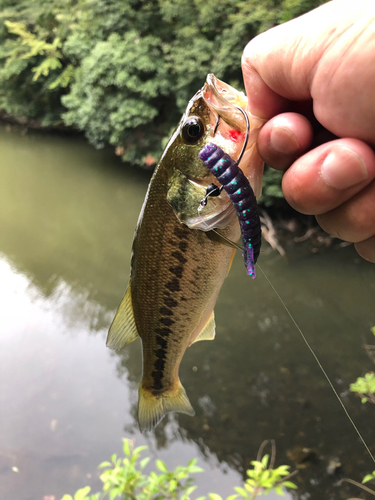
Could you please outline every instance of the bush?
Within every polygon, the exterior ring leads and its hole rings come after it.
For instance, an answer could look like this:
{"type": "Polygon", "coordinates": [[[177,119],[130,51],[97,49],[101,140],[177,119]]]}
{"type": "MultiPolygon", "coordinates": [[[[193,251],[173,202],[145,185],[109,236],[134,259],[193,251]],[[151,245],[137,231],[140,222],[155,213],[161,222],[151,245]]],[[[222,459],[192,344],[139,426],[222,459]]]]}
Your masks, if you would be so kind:
{"type": "MultiPolygon", "coordinates": [[[[88,486],[77,491],[74,496],[74,500],[101,500],[107,497],[111,500],[118,498],[125,500],[160,500],[164,499],[173,500],[190,500],[190,495],[198,488],[192,484],[194,480],[189,476],[194,473],[204,472],[201,468],[196,466],[196,459],[191,460],[187,466],[178,466],[172,471],[168,471],[165,462],[156,459],[156,466],[160,473],[152,471],[148,474],[144,474],[144,470],[150,460],[149,456],[141,460],[140,453],[148,448],[143,446],[134,449],[132,440],[124,439],[123,446],[124,458],[118,458],[116,454],[111,457],[111,461],[100,464],[99,468],[107,469],[100,476],[103,486],[102,492],[89,495],[91,489],[88,486]]],[[[283,466],[273,469],[273,464],[268,468],[269,456],[265,455],[259,460],[251,462],[254,468],[247,471],[247,479],[243,487],[234,488],[237,492],[226,499],[233,500],[240,498],[247,500],[254,500],[258,495],[266,494],[273,490],[280,495],[284,495],[283,487],[296,488],[295,484],[288,480],[293,474],[288,473],[289,466],[283,466]]],[[[210,492],[209,496],[210,500],[222,500],[221,496],[210,492]]],[[[73,500],[72,495],[64,495],[61,500],[73,500]]],[[[205,500],[204,495],[196,500],[205,500]]]]}

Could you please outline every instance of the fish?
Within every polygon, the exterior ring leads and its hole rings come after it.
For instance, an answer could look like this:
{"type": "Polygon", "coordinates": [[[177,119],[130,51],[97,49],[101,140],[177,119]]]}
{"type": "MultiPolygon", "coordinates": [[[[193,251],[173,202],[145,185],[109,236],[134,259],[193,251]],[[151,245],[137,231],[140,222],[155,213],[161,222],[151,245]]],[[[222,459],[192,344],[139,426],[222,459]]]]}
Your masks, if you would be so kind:
{"type": "MultiPolygon", "coordinates": [[[[179,377],[179,367],[186,349],[197,341],[215,339],[214,307],[221,287],[229,271],[240,235],[240,227],[234,206],[225,191],[210,199],[203,208],[201,202],[215,178],[198,155],[206,144],[214,143],[232,158],[238,158],[245,143],[247,128],[242,110],[246,110],[247,99],[244,94],[209,74],[204,85],[189,102],[156,167],[147,191],[136,228],[133,243],[129,284],[108,332],[107,347],[118,351],[139,337],[142,342],[143,374],[139,387],[138,421],[141,432],[152,430],[168,412],[179,412],[193,416],[194,411],[179,377]]],[[[263,170],[263,163],[256,149],[256,139],[263,121],[246,111],[250,125],[247,144],[242,154],[241,169],[249,180],[256,196],[260,196],[263,170]]]]}

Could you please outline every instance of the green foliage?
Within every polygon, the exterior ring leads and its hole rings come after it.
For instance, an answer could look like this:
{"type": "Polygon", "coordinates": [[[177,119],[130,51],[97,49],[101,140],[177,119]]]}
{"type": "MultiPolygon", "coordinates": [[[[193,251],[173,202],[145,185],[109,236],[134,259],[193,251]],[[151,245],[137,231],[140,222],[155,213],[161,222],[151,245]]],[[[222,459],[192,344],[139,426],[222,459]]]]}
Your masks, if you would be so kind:
{"type": "Polygon", "coordinates": [[[282,5],[283,9],[283,15],[282,20],[283,22],[288,21],[305,13],[317,7],[326,3],[326,0],[322,0],[318,1],[314,0],[284,0],[282,5]]]}
{"type": "Polygon", "coordinates": [[[193,480],[189,475],[204,471],[196,465],[196,459],[191,460],[187,466],[178,466],[173,471],[169,471],[165,463],[160,460],[156,460],[156,466],[160,473],[152,471],[147,475],[143,473],[150,460],[149,456],[141,459],[140,454],[148,448],[144,446],[134,448],[132,440],[124,439],[123,445],[124,459],[112,454],[111,461],[100,463],[99,468],[105,469],[100,478],[103,484],[102,492],[89,495],[90,490],[88,486],[77,491],[73,498],[69,495],[64,495],[62,500],[97,500],[107,498],[111,500],[118,498],[129,500],[135,499],[142,500],[159,500],[163,499],[178,500],[189,500],[192,493],[197,487],[192,484],[193,480]]]}
{"type": "Polygon", "coordinates": [[[375,376],[373,372],[369,372],[371,373],[366,373],[364,377],[358,377],[355,383],[350,384],[350,390],[358,394],[361,398],[361,403],[365,403],[368,401],[375,403],[375,376]]]}
{"type": "MultiPolygon", "coordinates": [[[[149,456],[141,459],[140,454],[148,448],[144,446],[134,448],[132,440],[124,439],[123,444],[124,459],[112,454],[111,460],[101,463],[98,468],[107,469],[99,476],[103,484],[102,492],[89,495],[91,490],[88,486],[77,491],[74,496],[64,495],[61,500],[102,500],[107,497],[111,500],[118,498],[125,500],[160,500],[164,499],[173,500],[188,500],[197,487],[192,484],[193,480],[189,475],[204,471],[196,465],[196,459],[192,459],[187,466],[178,466],[173,471],[169,471],[165,463],[161,460],[156,460],[156,466],[160,473],[152,472],[144,475],[144,470],[150,460],[149,456]]],[[[260,460],[251,462],[254,468],[247,471],[248,478],[245,483],[243,488],[235,488],[236,494],[229,496],[226,500],[233,500],[237,498],[243,498],[249,500],[254,500],[257,496],[268,493],[273,489],[278,495],[283,495],[283,487],[295,489],[296,485],[288,480],[289,476],[288,466],[281,466],[276,469],[268,468],[268,454],[260,460]]],[[[211,492],[208,497],[212,500],[222,500],[221,496],[211,492]]],[[[205,496],[197,498],[197,500],[205,500],[205,496]]]]}
{"type": "Polygon", "coordinates": [[[368,474],[363,478],[362,483],[366,483],[367,482],[375,479],[375,471],[371,472],[373,473],[368,474]]]}
{"type": "MultiPolygon", "coordinates": [[[[0,0],[0,5],[2,9],[0,16],[0,109],[22,121],[35,120],[43,126],[57,125],[62,123],[62,117],[63,107],[61,101],[61,97],[65,90],[58,80],[69,64],[62,50],[63,42],[62,38],[56,30],[58,12],[62,9],[64,2],[57,0],[52,0],[44,2],[37,0],[28,1],[0,0]]],[[[68,82],[61,80],[67,87],[72,79],[68,82]]],[[[60,31],[63,35],[62,25],[60,31]]]]}
{"type": "Polygon", "coordinates": [[[99,500],[100,493],[88,496],[89,492],[90,492],[91,488],[88,486],[81,489],[77,490],[73,497],[70,495],[64,495],[61,500],[99,500]]]}
{"type": "Polygon", "coordinates": [[[295,489],[298,487],[293,483],[287,479],[290,477],[289,466],[283,465],[275,469],[268,468],[269,457],[266,453],[260,461],[252,461],[253,469],[247,470],[247,475],[248,477],[243,488],[239,487],[234,488],[237,494],[231,496],[226,500],[233,500],[237,498],[242,498],[248,500],[252,500],[260,495],[267,494],[272,490],[279,495],[284,496],[283,487],[295,489]]]}
{"type": "MultiPolygon", "coordinates": [[[[356,381],[350,385],[350,391],[354,392],[361,397],[361,401],[363,404],[369,401],[375,404],[375,375],[372,371],[368,373],[366,373],[364,377],[358,377],[356,381]]],[[[375,347],[370,345],[366,345],[366,350],[375,363],[374,353],[375,347]]],[[[373,327],[369,330],[371,330],[372,334],[375,335],[375,327],[373,327]]]]}
{"type": "MultiPolygon", "coordinates": [[[[322,0],[211,0],[191,2],[184,0],[28,0],[0,0],[0,109],[21,120],[35,120],[43,125],[55,125],[63,123],[83,131],[92,143],[99,147],[109,143],[123,151],[124,160],[142,164],[147,155],[158,157],[170,131],[176,124],[188,101],[202,85],[207,73],[213,72],[220,78],[237,87],[242,85],[240,58],[244,47],[253,36],[287,19],[322,4],[322,0]]],[[[277,197],[279,192],[276,186],[269,198],[277,197]]],[[[271,176],[268,187],[273,190],[271,176]]]]}
{"type": "Polygon", "coordinates": [[[274,205],[278,199],[284,199],[281,186],[283,172],[269,168],[266,164],[264,172],[262,188],[262,195],[259,200],[258,204],[262,206],[268,207],[274,205]]]}

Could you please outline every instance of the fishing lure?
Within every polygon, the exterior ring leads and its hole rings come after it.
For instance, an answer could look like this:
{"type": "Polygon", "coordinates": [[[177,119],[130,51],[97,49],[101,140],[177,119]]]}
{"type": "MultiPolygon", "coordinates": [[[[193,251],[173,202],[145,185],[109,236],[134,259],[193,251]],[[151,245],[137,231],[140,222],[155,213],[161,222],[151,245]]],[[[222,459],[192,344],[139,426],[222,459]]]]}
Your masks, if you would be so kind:
{"type": "MultiPolygon", "coordinates": [[[[210,171],[222,185],[219,189],[214,183],[208,186],[205,198],[201,201],[200,208],[206,205],[208,196],[218,196],[223,188],[227,193],[235,208],[239,220],[241,231],[244,263],[248,273],[254,280],[255,276],[255,266],[260,252],[261,242],[261,227],[256,199],[254,193],[248,180],[238,165],[242,157],[243,152],[246,146],[247,138],[246,137],[243,149],[237,162],[234,160],[218,146],[212,143],[208,143],[199,153],[199,157],[205,164],[210,171]]],[[[216,130],[218,122],[215,127],[216,130]]]]}

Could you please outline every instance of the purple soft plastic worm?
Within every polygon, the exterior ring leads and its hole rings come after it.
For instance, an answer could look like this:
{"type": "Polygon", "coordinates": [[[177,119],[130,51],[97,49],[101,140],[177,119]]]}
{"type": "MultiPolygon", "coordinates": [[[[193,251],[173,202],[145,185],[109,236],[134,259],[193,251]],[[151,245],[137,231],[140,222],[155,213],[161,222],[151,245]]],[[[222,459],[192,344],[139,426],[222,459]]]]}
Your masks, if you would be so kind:
{"type": "Polygon", "coordinates": [[[204,161],[205,165],[221,184],[227,193],[235,208],[238,216],[241,230],[244,262],[247,270],[247,274],[255,279],[255,264],[260,253],[261,239],[261,227],[256,198],[248,180],[239,167],[237,163],[218,146],[212,143],[210,143],[203,147],[199,154],[199,158],[204,161]]]}

